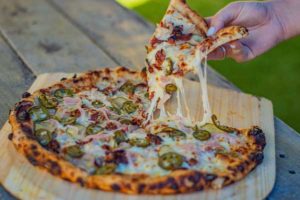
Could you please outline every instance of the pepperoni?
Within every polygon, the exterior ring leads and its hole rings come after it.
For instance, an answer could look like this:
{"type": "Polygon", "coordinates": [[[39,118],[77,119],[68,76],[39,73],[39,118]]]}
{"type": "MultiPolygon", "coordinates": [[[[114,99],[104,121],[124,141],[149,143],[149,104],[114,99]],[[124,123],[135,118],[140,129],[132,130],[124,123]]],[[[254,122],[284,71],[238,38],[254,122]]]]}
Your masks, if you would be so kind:
{"type": "Polygon", "coordinates": [[[160,69],[160,65],[165,61],[166,57],[165,51],[162,49],[158,51],[157,52],[155,56],[156,62],[156,63],[159,67],[160,69]]]}
{"type": "Polygon", "coordinates": [[[108,122],[105,128],[108,130],[113,130],[117,129],[117,125],[116,124],[112,122],[108,122]]]}
{"type": "Polygon", "coordinates": [[[157,44],[159,44],[163,42],[164,41],[157,39],[159,38],[153,37],[150,41],[151,46],[153,47],[157,44]]]}

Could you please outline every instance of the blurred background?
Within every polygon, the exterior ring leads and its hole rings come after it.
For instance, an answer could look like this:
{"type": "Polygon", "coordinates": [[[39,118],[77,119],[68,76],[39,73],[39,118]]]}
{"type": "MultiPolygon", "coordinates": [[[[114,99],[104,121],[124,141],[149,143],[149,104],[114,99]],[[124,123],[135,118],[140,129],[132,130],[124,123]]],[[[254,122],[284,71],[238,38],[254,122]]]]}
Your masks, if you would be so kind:
{"type": "MultiPolygon", "coordinates": [[[[268,98],[273,102],[275,115],[281,119],[299,132],[300,130],[300,100],[300,37],[297,37],[284,42],[279,45],[268,52],[252,61],[245,63],[237,63],[229,59],[222,61],[210,61],[209,64],[219,72],[245,92],[268,98]]],[[[168,6],[169,0],[116,0],[124,6],[135,11],[149,21],[153,23],[159,22],[168,6]]],[[[229,0],[210,0],[204,1],[188,0],[189,5],[204,17],[214,15],[217,11],[233,1],[229,0]]]]}

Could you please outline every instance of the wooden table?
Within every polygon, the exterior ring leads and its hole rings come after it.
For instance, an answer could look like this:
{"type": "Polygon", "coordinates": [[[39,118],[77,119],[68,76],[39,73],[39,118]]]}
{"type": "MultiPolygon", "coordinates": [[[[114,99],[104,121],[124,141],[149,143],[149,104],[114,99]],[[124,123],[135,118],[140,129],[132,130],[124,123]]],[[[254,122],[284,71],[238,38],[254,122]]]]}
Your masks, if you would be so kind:
{"type": "MultiPolygon", "coordinates": [[[[95,69],[99,66],[112,66],[121,65],[139,68],[143,65],[145,54],[144,46],[155,27],[130,11],[122,7],[112,0],[0,0],[0,114],[0,126],[7,120],[9,108],[20,99],[22,93],[27,90],[38,74],[49,72],[77,72],[95,69]]],[[[300,199],[300,135],[279,119],[274,117],[276,132],[276,144],[277,174],[275,187],[267,199],[300,199]]],[[[236,90],[240,90],[210,68],[209,73],[209,82],[215,85],[236,90]]],[[[15,199],[4,188],[0,188],[0,199],[15,199]]]]}

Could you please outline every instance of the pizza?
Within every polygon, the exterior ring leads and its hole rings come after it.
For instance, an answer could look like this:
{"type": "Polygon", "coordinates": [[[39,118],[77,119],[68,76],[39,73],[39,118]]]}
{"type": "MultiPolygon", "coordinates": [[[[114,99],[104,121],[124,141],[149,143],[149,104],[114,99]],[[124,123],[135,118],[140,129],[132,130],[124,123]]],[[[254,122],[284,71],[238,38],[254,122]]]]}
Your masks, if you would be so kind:
{"type": "Polygon", "coordinates": [[[195,12],[191,10],[184,0],[171,0],[166,13],[162,20],[157,27],[147,46],[147,56],[146,61],[150,98],[152,98],[152,103],[148,111],[148,120],[150,120],[156,108],[160,109],[160,117],[163,118],[169,117],[165,110],[164,104],[171,98],[170,94],[178,90],[177,97],[177,101],[182,102],[183,107],[178,107],[177,115],[182,116],[184,111],[187,112],[187,118],[190,119],[188,106],[186,105],[185,94],[182,81],[182,77],[188,73],[196,73],[201,83],[202,94],[202,98],[204,109],[204,116],[201,125],[207,123],[212,115],[208,99],[207,90],[206,56],[220,46],[231,41],[243,38],[247,36],[248,32],[246,28],[239,26],[233,26],[224,28],[220,30],[213,36],[207,38],[207,25],[204,19],[195,12]]]}
{"type": "MultiPolygon", "coordinates": [[[[184,98],[184,91],[181,90],[183,77],[186,73],[198,71],[205,72],[201,57],[205,58],[207,54],[225,41],[244,37],[245,33],[237,32],[243,28],[232,27],[222,30],[213,37],[206,37],[207,28],[204,21],[182,1],[172,1],[164,20],[169,19],[168,28],[161,33],[158,29],[166,26],[165,20],[159,25],[147,48],[148,52],[146,61],[147,67],[140,71],[133,71],[124,67],[108,68],[92,71],[70,78],[64,78],[59,82],[49,87],[38,90],[31,94],[27,92],[23,94],[22,100],[15,105],[10,114],[9,119],[13,131],[8,137],[12,142],[19,153],[25,156],[31,164],[69,182],[76,183],[83,187],[132,194],[173,194],[191,192],[207,189],[218,189],[233,183],[243,178],[263,161],[263,150],[266,144],[265,136],[262,130],[256,126],[246,129],[238,129],[224,125],[212,114],[200,122],[192,120],[187,112],[189,106],[179,100],[184,98]],[[177,111],[173,112],[165,109],[164,105],[170,97],[177,95],[177,111]],[[180,18],[179,27],[174,26],[172,22],[180,18]],[[169,27],[173,35],[169,37],[169,27]],[[188,47],[180,49],[182,45],[188,47]],[[175,59],[182,56],[182,60],[175,59]],[[161,84],[165,80],[167,84],[161,84]]],[[[206,90],[206,80],[200,77],[202,91],[206,90]]]]}

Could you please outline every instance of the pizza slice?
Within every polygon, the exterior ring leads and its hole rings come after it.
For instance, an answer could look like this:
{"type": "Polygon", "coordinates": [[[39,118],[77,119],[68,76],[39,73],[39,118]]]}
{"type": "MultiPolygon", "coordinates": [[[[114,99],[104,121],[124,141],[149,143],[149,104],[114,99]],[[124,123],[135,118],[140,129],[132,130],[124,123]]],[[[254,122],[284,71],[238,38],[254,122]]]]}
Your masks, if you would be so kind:
{"type": "Polygon", "coordinates": [[[190,72],[198,74],[201,85],[204,110],[204,116],[201,124],[207,123],[211,116],[210,106],[208,101],[207,88],[206,58],[208,54],[220,46],[231,41],[245,37],[247,34],[247,29],[243,27],[237,26],[227,27],[219,31],[211,37],[207,37],[207,25],[204,19],[188,7],[185,0],[171,0],[166,13],[162,20],[158,25],[147,47],[147,56],[146,60],[148,81],[150,98],[152,102],[147,112],[148,116],[147,122],[153,118],[153,114],[156,108],[160,109],[160,119],[171,116],[165,110],[164,105],[169,100],[173,93],[177,92],[178,109],[175,116],[183,117],[183,111],[185,110],[188,120],[190,121],[189,111],[185,98],[184,100],[185,93],[183,87],[182,80],[185,75],[190,72]]]}

